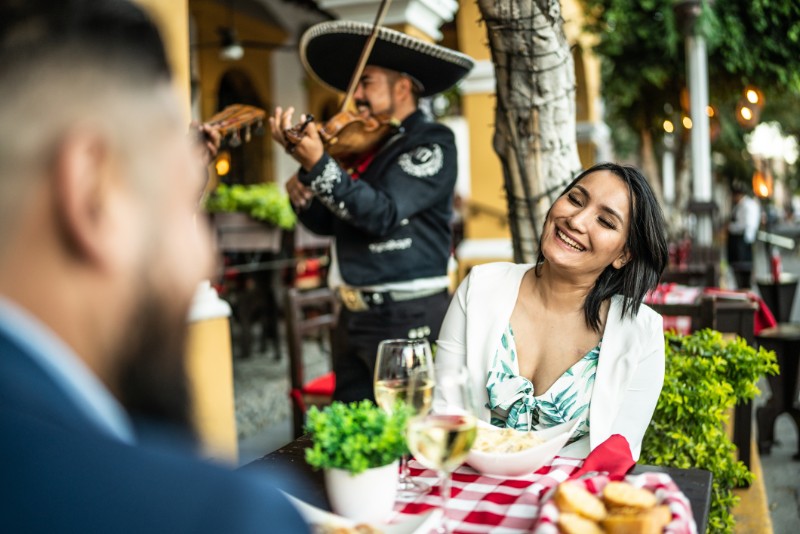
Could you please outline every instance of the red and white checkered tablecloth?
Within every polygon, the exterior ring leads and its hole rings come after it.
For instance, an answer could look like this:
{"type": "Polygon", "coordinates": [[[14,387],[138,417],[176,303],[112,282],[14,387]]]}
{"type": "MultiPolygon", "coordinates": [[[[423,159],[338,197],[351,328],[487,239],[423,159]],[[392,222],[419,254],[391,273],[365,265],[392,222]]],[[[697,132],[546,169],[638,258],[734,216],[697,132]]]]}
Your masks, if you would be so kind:
{"type": "MultiPolygon", "coordinates": [[[[697,301],[703,292],[703,288],[699,287],[684,286],[672,283],[668,283],[659,285],[645,296],[644,302],[647,304],[691,304],[697,301]]],[[[688,334],[692,331],[691,316],[664,316],[663,318],[665,331],[672,330],[680,334],[688,334]]]]}
{"type": "MultiPolygon", "coordinates": [[[[530,475],[508,478],[482,475],[465,464],[454,472],[452,478],[452,494],[448,506],[447,515],[450,527],[454,533],[485,533],[502,534],[531,533],[537,526],[546,528],[540,532],[558,532],[552,521],[552,511],[548,512],[550,516],[540,518],[540,510],[547,511],[539,502],[549,489],[564,481],[581,466],[583,459],[556,457],[553,461],[530,475]],[[552,529],[547,531],[547,521],[552,529]]],[[[668,503],[673,513],[673,528],[667,531],[676,534],[696,534],[690,504],[668,475],[657,473],[647,473],[629,477],[637,485],[661,491],[670,498],[668,503]]],[[[415,479],[429,484],[432,488],[430,492],[410,502],[397,502],[389,523],[401,523],[413,516],[440,507],[442,503],[437,473],[412,460],[409,464],[411,476],[415,479]]],[[[594,478],[589,480],[599,484],[594,478]]]]}
{"type": "MultiPolygon", "coordinates": [[[[530,532],[538,514],[540,497],[550,488],[565,480],[582,465],[582,459],[555,457],[552,463],[529,475],[510,478],[481,475],[467,465],[460,466],[452,475],[452,491],[447,513],[450,526],[454,533],[519,533],[530,532]]],[[[411,502],[398,502],[395,507],[395,513],[389,522],[396,523],[409,519],[409,516],[419,514],[441,506],[440,486],[436,472],[424,467],[412,459],[409,463],[411,477],[431,485],[431,491],[411,502]]]]}

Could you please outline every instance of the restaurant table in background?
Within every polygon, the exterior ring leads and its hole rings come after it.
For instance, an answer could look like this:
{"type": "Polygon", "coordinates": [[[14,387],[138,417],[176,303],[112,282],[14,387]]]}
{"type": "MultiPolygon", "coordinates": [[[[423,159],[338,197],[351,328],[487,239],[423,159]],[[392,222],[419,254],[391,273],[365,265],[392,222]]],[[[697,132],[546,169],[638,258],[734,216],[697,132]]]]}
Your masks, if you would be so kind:
{"type": "MultiPolygon", "coordinates": [[[[331,510],[325,493],[324,480],[322,471],[315,471],[305,463],[305,449],[311,445],[311,439],[307,436],[303,436],[281,448],[247,465],[244,469],[259,470],[266,473],[275,472],[283,474],[290,473],[307,483],[295,496],[308,503],[326,510],[331,510]]],[[[710,507],[712,474],[704,470],[637,465],[631,473],[636,474],[651,472],[667,473],[690,501],[699,533],[705,532],[710,507]]],[[[565,473],[571,472],[581,461],[565,458],[557,458],[552,471],[560,469],[565,473]]],[[[476,476],[471,474],[471,468],[461,467],[455,477],[457,488],[460,474],[466,479],[476,476]]],[[[566,474],[562,476],[552,476],[555,481],[566,479],[566,474]]],[[[494,503],[494,509],[503,504],[494,503]]],[[[458,495],[454,495],[454,500],[458,500],[458,495]]]]}

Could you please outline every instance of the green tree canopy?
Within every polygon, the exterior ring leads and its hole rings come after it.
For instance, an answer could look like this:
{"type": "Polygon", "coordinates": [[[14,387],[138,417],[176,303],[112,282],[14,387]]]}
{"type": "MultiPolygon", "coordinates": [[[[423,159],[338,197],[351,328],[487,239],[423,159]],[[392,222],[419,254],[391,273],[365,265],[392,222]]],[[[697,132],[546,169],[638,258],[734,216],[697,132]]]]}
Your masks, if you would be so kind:
{"type": "MultiPolygon", "coordinates": [[[[712,149],[725,157],[726,173],[741,175],[751,172],[743,154],[745,130],[735,122],[736,107],[745,85],[756,85],[765,93],[767,105],[762,114],[762,120],[769,118],[788,122],[784,130],[790,133],[798,133],[800,105],[800,3],[795,0],[720,0],[712,4],[706,3],[697,28],[707,37],[710,102],[716,109],[719,132],[712,149]]],[[[600,37],[595,51],[603,60],[602,77],[607,116],[619,152],[632,149],[631,138],[641,145],[646,136],[657,141],[664,135],[663,120],[670,119],[679,127],[681,115],[681,91],[686,85],[684,43],[672,0],[583,0],[589,21],[586,29],[600,37]]],[[[686,141],[685,134],[679,144],[680,152],[686,141]]],[[[683,113],[688,104],[684,98],[683,113]]]]}

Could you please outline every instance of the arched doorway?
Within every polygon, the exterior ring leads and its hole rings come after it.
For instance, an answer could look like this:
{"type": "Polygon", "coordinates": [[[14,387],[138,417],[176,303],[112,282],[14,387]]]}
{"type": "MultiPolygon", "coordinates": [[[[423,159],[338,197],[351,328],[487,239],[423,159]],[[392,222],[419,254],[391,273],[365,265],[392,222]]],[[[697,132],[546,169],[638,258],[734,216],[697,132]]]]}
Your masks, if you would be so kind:
{"type": "MultiPolygon", "coordinates": [[[[265,172],[265,155],[264,144],[260,139],[256,139],[252,142],[243,142],[239,147],[228,147],[231,157],[231,166],[229,174],[221,178],[222,182],[231,184],[235,183],[246,184],[262,183],[266,181],[265,172]]],[[[220,80],[217,96],[217,111],[221,110],[232,104],[245,104],[263,108],[264,105],[254,85],[246,73],[238,69],[230,69],[224,73],[220,80]]]]}

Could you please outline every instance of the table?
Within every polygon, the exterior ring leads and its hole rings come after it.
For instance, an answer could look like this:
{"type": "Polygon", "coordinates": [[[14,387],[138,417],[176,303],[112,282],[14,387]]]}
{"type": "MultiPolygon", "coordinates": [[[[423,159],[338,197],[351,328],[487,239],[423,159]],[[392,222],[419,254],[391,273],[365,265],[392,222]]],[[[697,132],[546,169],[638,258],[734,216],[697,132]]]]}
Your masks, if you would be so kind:
{"type": "MultiPolygon", "coordinates": [[[[324,480],[322,471],[315,471],[306,464],[304,457],[306,448],[311,445],[311,440],[307,435],[299,438],[279,449],[247,465],[244,469],[276,474],[284,477],[291,476],[305,483],[292,488],[293,494],[305,502],[326,510],[331,510],[325,493],[324,480]]],[[[705,533],[710,508],[712,476],[710,472],[699,469],[682,469],[667,467],[637,465],[633,471],[633,475],[649,471],[655,471],[668,474],[690,501],[699,533],[705,533]]]]}
{"type": "MultiPolygon", "coordinates": [[[[766,405],[757,410],[758,439],[759,453],[768,454],[774,441],[774,427],[777,417],[784,412],[789,412],[800,432],[800,410],[796,405],[798,394],[798,372],[800,372],[800,324],[782,323],[773,328],[769,328],[762,331],[756,337],[759,345],[766,349],[775,351],[777,362],[780,369],[778,375],[769,375],[767,378],[772,394],[766,405]]],[[[800,460],[800,450],[794,456],[795,460],[800,460]]]]}

